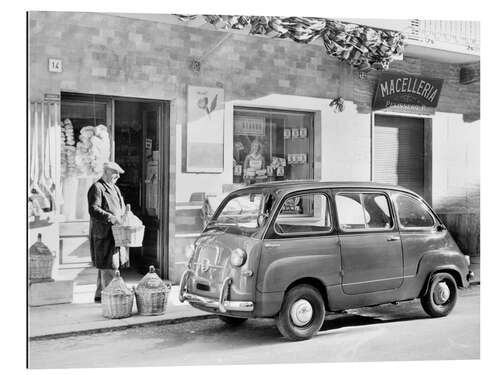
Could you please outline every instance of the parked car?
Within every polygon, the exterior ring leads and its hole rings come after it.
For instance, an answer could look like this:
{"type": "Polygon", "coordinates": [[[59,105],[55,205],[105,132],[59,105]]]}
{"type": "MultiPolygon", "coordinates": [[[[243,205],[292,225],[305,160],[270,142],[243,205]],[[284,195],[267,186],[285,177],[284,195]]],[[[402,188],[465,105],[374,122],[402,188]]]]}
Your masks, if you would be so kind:
{"type": "Polygon", "coordinates": [[[257,184],[232,192],[223,200],[195,243],[194,250],[181,279],[179,299],[199,309],[215,313],[225,322],[232,325],[242,324],[248,318],[276,318],[278,328],[282,335],[291,340],[310,339],[322,326],[326,311],[331,312],[420,298],[424,310],[432,317],[441,317],[450,313],[458,298],[457,288],[467,287],[474,274],[469,269],[470,261],[460,250],[443,223],[423,199],[411,191],[401,187],[372,183],[291,181],[257,184]]]}

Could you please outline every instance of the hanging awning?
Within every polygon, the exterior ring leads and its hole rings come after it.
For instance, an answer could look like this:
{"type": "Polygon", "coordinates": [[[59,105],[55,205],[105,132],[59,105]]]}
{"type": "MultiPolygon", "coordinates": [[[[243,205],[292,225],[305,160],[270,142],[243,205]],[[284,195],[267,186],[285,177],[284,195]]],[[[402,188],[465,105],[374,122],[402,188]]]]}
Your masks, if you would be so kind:
{"type": "Polygon", "coordinates": [[[317,39],[322,39],[327,54],[346,62],[363,71],[374,69],[379,70],[387,70],[391,61],[395,59],[401,59],[404,50],[405,38],[402,32],[378,29],[362,25],[352,24],[325,18],[295,17],[255,16],[216,15],[185,15],[175,14],[180,21],[189,22],[201,17],[208,23],[212,24],[215,28],[225,30],[238,30],[249,29],[249,35],[261,35],[283,39],[290,39],[298,43],[307,44],[317,39]]]}

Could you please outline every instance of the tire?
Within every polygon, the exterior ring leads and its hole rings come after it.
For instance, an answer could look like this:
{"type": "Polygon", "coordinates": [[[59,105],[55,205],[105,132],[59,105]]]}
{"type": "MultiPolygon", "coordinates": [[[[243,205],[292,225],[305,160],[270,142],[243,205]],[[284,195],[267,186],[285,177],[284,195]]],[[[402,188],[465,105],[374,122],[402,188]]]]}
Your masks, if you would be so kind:
{"type": "Polygon", "coordinates": [[[247,318],[231,317],[233,316],[218,315],[218,318],[222,321],[228,325],[233,326],[238,326],[242,324],[247,321],[247,318]]]}
{"type": "Polygon", "coordinates": [[[458,295],[458,288],[455,279],[449,273],[439,273],[432,275],[428,289],[425,295],[421,299],[421,304],[426,313],[432,317],[442,317],[448,315],[454,307],[456,303],[458,295]]]}
{"type": "Polygon", "coordinates": [[[323,299],[318,290],[310,285],[302,284],[294,287],[286,293],[284,299],[281,309],[277,318],[277,327],[281,334],[289,340],[296,341],[305,340],[309,339],[317,333],[321,327],[323,323],[325,315],[325,307],[323,299]]]}

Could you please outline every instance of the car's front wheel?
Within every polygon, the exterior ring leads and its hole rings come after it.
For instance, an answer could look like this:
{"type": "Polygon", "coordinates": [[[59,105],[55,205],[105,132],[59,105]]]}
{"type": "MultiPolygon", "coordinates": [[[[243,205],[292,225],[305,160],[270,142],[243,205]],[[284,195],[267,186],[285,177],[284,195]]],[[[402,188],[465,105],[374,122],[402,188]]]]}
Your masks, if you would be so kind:
{"type": "Polygon", "coordinates": [[[297,285],[288,291],[285,295],[283,303],[277,319],[277,326],[280,332],[285,338],[295,341],[308,339],[315,335],[321,327],[323,323],[325,315],[325,308],[323,298],[317,289],[309,285],[297,285]]]}
{"type": "Polygon", "coordinates": [[[246,320],[247,322],[247,318],[231,317],[233,316],[218,315],[218,318],[225,323],[231,326],[237,326],[243,324],[246,320]]]}
{"type": "Polygon", "coordinates": [[[454,307],[457,301],[458,291],[457,285],[455,279],[449,273],[439,273],[432,275],[427,293],[421,298],[421,303],[423,308],[427,314],[433,317],[442,317],[448,315],[454,307]]]}

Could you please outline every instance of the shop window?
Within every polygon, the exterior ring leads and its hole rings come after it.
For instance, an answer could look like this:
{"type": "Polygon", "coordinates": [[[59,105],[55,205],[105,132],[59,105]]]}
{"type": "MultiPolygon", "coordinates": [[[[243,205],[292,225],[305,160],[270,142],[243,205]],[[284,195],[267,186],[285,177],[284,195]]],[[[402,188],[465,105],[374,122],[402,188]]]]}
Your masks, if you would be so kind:
{"type": "Polygon", "coordinates": [[[111,151],[110,128],[110,107],[109,102],[90,96],[62,95],[61,101],[61,178],[63,201],[61,207],[61,213],[66,221],[83,220],[88,220],[88,209],[85,197],[89,187],[102,173],[103,162],[109,160],[111,151]]]}
{"type": "Polygon", "coordinates": [[[239,108],[234,110],[233,167],[233,183],[251,184],[256,182],[313,179],[313,160],[314,156],[313,143],[313,121],[314,115],[310,113],[239,108]]]}

